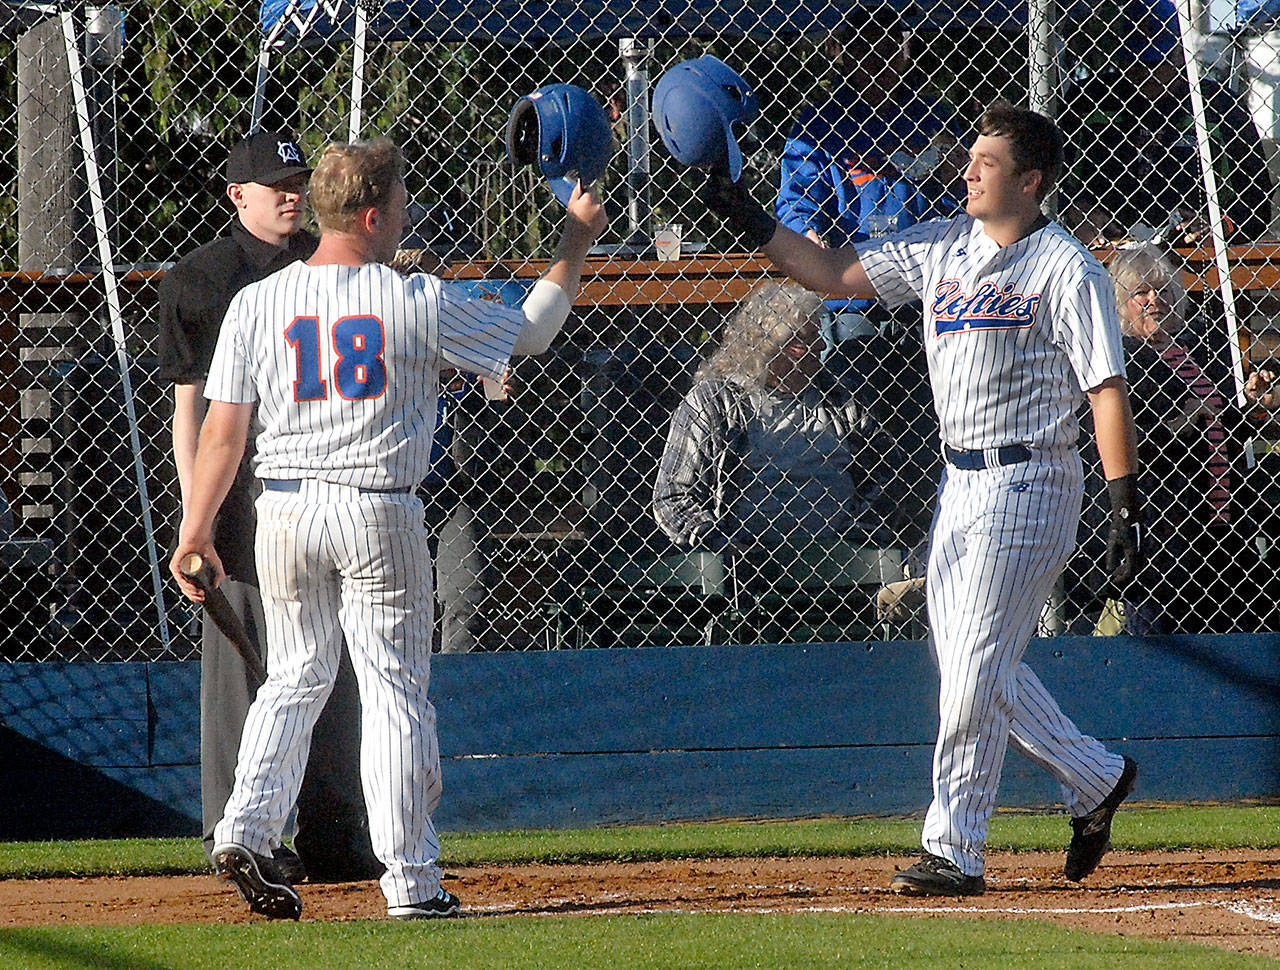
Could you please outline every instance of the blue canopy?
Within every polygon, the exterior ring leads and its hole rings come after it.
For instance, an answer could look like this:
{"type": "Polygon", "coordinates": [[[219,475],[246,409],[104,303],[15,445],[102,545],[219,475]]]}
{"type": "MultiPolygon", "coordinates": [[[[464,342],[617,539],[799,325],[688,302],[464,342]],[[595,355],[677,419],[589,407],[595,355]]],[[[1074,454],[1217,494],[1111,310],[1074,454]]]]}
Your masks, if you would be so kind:
{"type": "MultiPolygon", "coordinates": [[[[388,39],[430,38],[435,41],[494,40],[516,44],[533,40],[591,40],[626,37],[645,39],[666,36],[774,37],[780,35],[825,32],[856,19],[856,10],[886,2],[920,12],[924,19],[939,23],[951,21],[1026,24],[1027,4],[1021,0],[809,0],[624,0],[575,0],[494,0],[478,3],[461,0],[388,0],[369,15],[368,33],[388,39]]],[[[350,36],[354,32],[355,0],[262,0],[259,21],[264,34],[270,34],[291,13],[282,29],[304,37],[350,36]]]]}

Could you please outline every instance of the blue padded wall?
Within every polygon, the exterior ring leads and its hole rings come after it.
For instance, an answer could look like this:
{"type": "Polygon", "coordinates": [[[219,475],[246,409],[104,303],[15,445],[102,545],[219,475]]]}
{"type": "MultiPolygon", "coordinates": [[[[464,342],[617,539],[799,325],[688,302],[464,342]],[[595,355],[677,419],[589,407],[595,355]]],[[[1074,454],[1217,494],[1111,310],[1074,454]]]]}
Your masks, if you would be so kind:
{"type": "MultiPolygon", "coordinates": [[[[920,813],[930,799],[929,765],[936,722],[936,673],[926,645],[917,641],[456,655],[434,657],[431,693],[437,710],[446,791],[435,821],[445,830],[563,827],[713,818],[920,813]]],[[[6,802],[0,813],[0,839],[198,833],[199,663],[0,664],[0,784],[40,795],[6,802]]],[[[1061,638],[1034,641],[1026,658],[1081,728],[1142,762],[1137,798],[1180,802],[1280,796],[1280,636],[1240,636],[1205,638],[1061,638]]],[[[999,803],[1013,807],[1053,806],[1059,798],[1054,782],[1013,753],[1006,764],[999,803]]]]}

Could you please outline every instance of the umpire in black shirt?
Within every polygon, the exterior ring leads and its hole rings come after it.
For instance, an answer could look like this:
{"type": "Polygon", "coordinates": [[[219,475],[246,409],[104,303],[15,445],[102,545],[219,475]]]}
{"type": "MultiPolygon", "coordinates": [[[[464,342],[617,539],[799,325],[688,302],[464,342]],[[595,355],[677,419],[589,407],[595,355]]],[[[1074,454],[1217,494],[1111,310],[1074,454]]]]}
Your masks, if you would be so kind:
{"type": "MultiPolygon", "coordinates": [[[[175,460],[183,501],[189,493],[200,424],[205,414],[204,386],[224,314],[232,297],[242,288],[314,253],[318,239],[301,228],[309,169],[291,134],[259,131],[235,145],[226,164],[227,195],[237,215],[228,234],[186,256],[166,273],[159,290],[159,351],[161,380],[174,384],[172,429],[175,460]]],[[[276,855],[290,880],[342,881],[375,878],[383,871],[371,849],[358,771],[359,698],[350,661],[344,656],[338,679],[312,739],[312,754],[297,805],[296,856],[285,846],[276,855]]],[[[201,771],[202,827],[206,854],[212,850],[212,831],[231,792],[241,732],[257,687],[237,651],[206,615],[203,627],[201,662],[201,771]]],[[[266,646],[254,560],[254,501],[259,491],[250,469],[252,444],[219,514],[214,537],[228,576],[222,588],[265,654],[266,646]]]]}

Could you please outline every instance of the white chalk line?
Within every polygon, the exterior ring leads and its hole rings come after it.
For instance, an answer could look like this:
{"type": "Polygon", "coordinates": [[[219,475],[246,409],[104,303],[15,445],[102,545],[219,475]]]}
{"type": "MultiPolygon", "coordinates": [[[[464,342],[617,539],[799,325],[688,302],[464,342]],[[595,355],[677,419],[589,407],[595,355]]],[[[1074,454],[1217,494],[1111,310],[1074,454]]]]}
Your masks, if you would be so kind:
{"type": "Polygon", "coordinates": [[[1250,901],[1236,901],[1225,904],[1226,909],[1248,918],[1269,923],[1280,923],[1280,911],[1273,906],[1269,908],[1250,901]]]}
{"type": "Polygon", "coordinates": [[[1217,901],[1153,903],[1124,906],[1094,907],[1026,907],[932,906],[877,907],[875,912],[888,913],[924,913],[935,914],[958,913],[1000,913],[1014,915],[1100,915],[1225,905],[1217,901]]]}
{"type": "Polygon", "coordinates": [[[1011,915],[1104,915],[1206,907],[1221,908],[1247,918],[1268,923],[1280,923],[1280,909],[1276,909],[1274,900],[1267,900],[1265,904],[1258,901],[1236,900],[1202,900],[1103,907],[983,907],[970,906],[932,907],[894,907],[876,908],[876,912],[894,914],[928,913],[939,914],[997,913],[1011,915]]]}
{"type": "MultiPolygon", "coordinates": [[[[1274,900],[1207,900],[1092,907],[994,907],[954,905],[946,906],[803,905],[753,906],[707,909],[703,908],[630,906],[615,896],[615,903],[602,906],[583,900],[547,899],[546,905],[565,908],[559,912],[542,912],[529,915],[602,915],[612,913],[623,913],[636,915],[721,913],[770,914],[803,912],[926,915],[970,914],[1013,915],[1017,916],[1106,915],[1208,907],[1221,908],[1249,919],[1280,925],[1280,910],[1274,900]]],[[[494,904],[485,906],[467,906],[467,911],[473,913],[522,913],[523,906],[494,904]]]]}

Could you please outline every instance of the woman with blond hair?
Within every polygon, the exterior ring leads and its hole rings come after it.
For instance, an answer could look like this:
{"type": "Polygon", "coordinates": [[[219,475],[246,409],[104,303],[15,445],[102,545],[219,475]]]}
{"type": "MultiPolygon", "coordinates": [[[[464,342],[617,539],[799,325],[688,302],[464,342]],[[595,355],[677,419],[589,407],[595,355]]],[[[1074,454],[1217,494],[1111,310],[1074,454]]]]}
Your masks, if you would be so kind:
{"type": "Polygon", "coordinates": [[[1258,572],[1257,528],[1243,453],[1258,408],[1274,404],[1273,373],[1256,368],[1244,386],[1245,396],[1257,406],[1250,413],[1238,408],[1225,351],[1215,354],[1209,346],[1215,332],[1196,339],[1197,328],[1188,326],[1186,297],[1179,272],[1158,248],[1146,244],[1119,251],[1110,262],[1122,332],[1147,505],[1148,565],[1125,593],[1126,630],[1131,633],[1219,633],[1260,628],[1267,603],[1258,572]]]}
{"type": "Polygon", "coordinates": [[[824,307],[821,298],[793,283],[766,282],[754,291],[726,323],[722,340],[697,370],[695,383],[673,415],[654,490],[654,514],[663,531],[682,547],[734,553],[766,564],[772,551],[789,544],[793,549],[813,540],[841,538],[858,543],[891,544],[894,535],[885,490],[894,469],[892,441],[880,431],[869,410],[845,384],[835,382],[822,366],[820,324],[824,307]]]}

